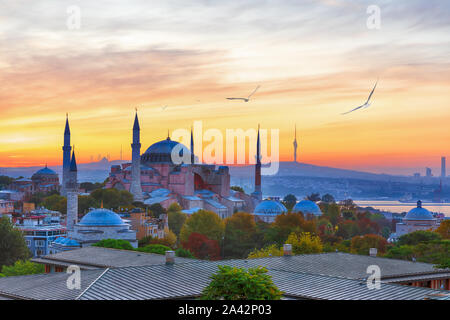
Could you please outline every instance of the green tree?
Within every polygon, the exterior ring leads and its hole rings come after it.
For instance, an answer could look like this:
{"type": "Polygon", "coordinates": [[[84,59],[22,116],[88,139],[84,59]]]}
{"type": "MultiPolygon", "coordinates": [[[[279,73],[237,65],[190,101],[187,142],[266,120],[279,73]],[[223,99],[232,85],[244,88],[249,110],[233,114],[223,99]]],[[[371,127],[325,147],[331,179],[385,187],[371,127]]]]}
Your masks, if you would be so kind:
{"type": "Polygon", "coordinates": [[[44,198],[40,204],[44,207],[50,210],[57,211],[63,214],[66,214],[67,208],[67,199],[63,196],[57,194],[53,194],[44,198]]]}
{"type": "Polygon", "coordinates": [[[275,244],[273,244],[260,249],[256,249],[253,251],[248,255],[248,259],[252,259],[259,258],[277,256],[283,256],[284,253],[282,248],[275,244]]]}
{"type": "Polygon", "coordinates": [[[6,277],[13,276],[25,275],[36,274],[44,273],[45,271],[45,266],[42,264],[37,264],[30,261],[22,260],[18,260],[11,266],[6,266],[5,264],[1,270],[2,274],[6,277]]]}
{"type": "Polygon", "coordinates": [[[125,207],[127,206],[131,206],[133,202],[133,195],[125,190],[118,190],[114,188],[108,189],[99,189],[92,191],[91,196],[99,203],[103,203],[103,207],[110,209],[115,209],[121,206],[125,207]]]}
{"type": "Polygon", "coordinates": [[[166,214],[167,212],[162,206],[160,203],[156,203],[149,206],[150,213],[151,211],[151,216],[155,218],[159,218],[161,214],[166,214]]]}
{"type": "Polygon", "coordinates": [[[304,254],[321,253],[323,250],[323,245],[319,237],[312,235],[309,233],[301,233],[299,236],[295,233],[291,233],[285,243],[292,244],[292,250],[294,255],[304,254]]]}
{"type": "Polygon", "coordinates": [[[251,268],[247,269],[227,266],[218,266],[219,271],[211,276],[212,282],[203,290],[201,299],[206,300],[278,300],[282,298],[282,293],[273,283],[271,276],[267,275],[267,269],[263,267],[251,268]]]}
{"type": "Polygon", "coordinates": [[[323,194],[321,201],[325,203],[332,204],[330,203],[335,203],[335,198],[330,194],[325,194],[324,196],[323,194]]]}
{"type": "Polygon", "coordinates": [[[7,188],[14,180],[13,178],[8,176],[2,175],[0,177],[0,190],[3,189],[7,188]]]}
{"type": "Polygon", "coordinates": [[[132,246],[129,241],[118,239],[105,239],[93,244],[92,245],[92,246],[110,248],[128,250],[135,250],[132,246]]]}
{"type": "Polygon", "coordinates": [[[141,252],[158,254],[163,255],[164,255],[166,251],[170,251],[172,250],[170,247],[159,244],[151,244],[144,247],[138,248],[136,250],[141,252]]]}
{"type": "Polygon", "coordinates": [[[225,230],[223,248],[225,257],[240,258],[246,257],[255,246],[256,226],[253,215],[243,212],[239,212],[224,220],[225,230]]]}
{"type": "Polygon", "coordinates": [[[176,248],[175,254],[177,257],[181,257],[195,259],[195,257],[192,253],[192,252],[187,249],[182,248],[178,248],[177,250],[176,248]]]}
{"type": "Polygon", "coordinates": [[[341,216],[340,214],[340,210],[339,206],[335,203],[331,203],[331,204],[326,205],[326,208],[324,212],[323,211],[323,216],[327,218],[333,225],[334,226],[336,226],[340,220],[341,216]]]}
{"type": "Polygon", "coordinates": [[[387,242],[385,238],[381,236],[373,234],[368,234],[366,235],[353,237],[351,243],[351,252],[362,255],[369,255],[370,248],[377,248],[378,254],[382,255],[386,252],[387,242]]]}
{"type": "Polygon", "coordinates": [[[79,196],[78,199],[78,212],[79,214],[83,214],[88,212],[90,208],[96,208],[100,207],[100,204],[94,197],[90,196],[79,196]]]}
{"type": "Polygon", "coordinates": [[[17,229],[15,229],[13,225],[7,217],[2,217],[0,220],[0,266],[8,266],[13,265],[16,261],[20,260],[24,260],[28,259],[31,255],[30,251],[27,246],[24,238],[21,231],[17,229]]]}
{"type": "Polygon", "coordinates": [[[179,237],[181,229],[187,218],[187,215],[181,212],[182,210],[181,206],[177,203],[172,203],[167,210],[168,218],[169,229],[173,231],[177,237],[179,237]]]}
{"type": "Polygon", "coordinates": [[[292,194],[287,194],[283,199],[283,203],[288,210],[292,210],[293,206],[294,207],[297,202],[297,198],[292,194]]]}
{"type": "Polygon", "coordinates": [[[80,189],[84,189],[87,192],[91,192],[91,191],[103,188],[105,185],[105,183],[100,183],[82,182],[84,183],[80,183],[80,189]]]}
{"type": "Polygon", "coordinates": [[[418,230],[420,231],[416,231],[406,234],[403,235],[398,239],[397,243],[399,246],[406,245],[416,245],[420,243],[432,241],[437,240],[441,240],[441,238],[440,234],[436,233],[437,232],[418,230]]]}
{"type": "Polygon", "coordinates": [[[187,218],[180,232],[180,242],[187,242],[188,239],[191,233],[195,232],[204,235],[208,238],[212,240],[218,241],[220,243],[222,242],[222,238],[224,231],[224,224],[217,214],[211,211],[199,210],[187,218]]]}
{"type": "Polygon", "coordinates": [[[229,189],[231,189],[238,192],[245,193],[244,189],[242,187],[238,186],[233,186],[229,189]]]}

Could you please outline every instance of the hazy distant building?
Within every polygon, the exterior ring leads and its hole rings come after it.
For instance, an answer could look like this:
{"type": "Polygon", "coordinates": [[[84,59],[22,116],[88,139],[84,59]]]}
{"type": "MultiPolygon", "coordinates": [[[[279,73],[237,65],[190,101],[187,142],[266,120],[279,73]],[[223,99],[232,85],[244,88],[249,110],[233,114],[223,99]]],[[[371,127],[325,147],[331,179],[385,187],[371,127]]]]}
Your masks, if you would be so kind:
{"type": "Polygon", "coordinates": [[[441,160],[441,177],[444,178],[446,177],[446,157],[442,157],[441,160]]]}
{"type": "Polygon", "coordinates": [[[413,177],[416,178],[420,178],[421,176],[421,174],[419,173],[414,173],[413,177]]]}
{"type": "Polygon", "coordinates": [[[398,240],[398,238],[405,234],[420,230],[432,230],[437,228],[437,221],[430,212],[426,209],[422,207],[422,202],[419,200],[417,203],[417,207],[410,210],[402,220],[403,221],[396,224],[396,231],[389,237],[388,241],[391,242],[398,240]]]}
{"type": "Polygon", "coordinates": [[[50,169],[46,166],[39,170],[32,175],[31,179],[25,178],[16,179],[13,183],[9,186],[11,190],[16,191],[23,194],[23,198],[20,200],[30,200],[32,195],[39,192],[42,193],[47,193],[53,191],[60,191],[59,180],[58,174],[54,171],[50,169]]]}
{"type": "Polygon", "coordinates": [[[426,177],[432,177],[432,172],[431,168],[428,168],[427,166],[426,171],[426,177]]]}

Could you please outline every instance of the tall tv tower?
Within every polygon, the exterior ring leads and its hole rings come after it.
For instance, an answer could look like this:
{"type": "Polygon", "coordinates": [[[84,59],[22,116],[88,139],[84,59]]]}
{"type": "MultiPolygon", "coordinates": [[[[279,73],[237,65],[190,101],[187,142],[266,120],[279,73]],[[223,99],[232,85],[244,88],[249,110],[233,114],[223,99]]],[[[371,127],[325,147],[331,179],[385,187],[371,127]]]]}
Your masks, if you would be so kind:
{"type": "Polygon", "coordinates": [[[296,136],[296,124],[295,126],[295,132],[293,145],[294,147],[294,162],[297,162],[297,148],[298,146],[296,136]]]}

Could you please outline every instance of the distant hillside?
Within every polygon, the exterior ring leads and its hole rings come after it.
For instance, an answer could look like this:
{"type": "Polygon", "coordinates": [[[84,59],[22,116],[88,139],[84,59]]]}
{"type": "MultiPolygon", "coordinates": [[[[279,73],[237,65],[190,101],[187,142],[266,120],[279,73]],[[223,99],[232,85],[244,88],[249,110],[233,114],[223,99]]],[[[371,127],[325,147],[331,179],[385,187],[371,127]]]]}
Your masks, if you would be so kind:
{"type": "MultiPolygon", "coordinates": [[[[343,169],[313,165],[304,163],[284,162],[280,162],[279,169],[277,176],[305,176],[312,177],[335,178],[360,179],[365,180],[380,180],[384,181],[388,180],[392,181],[396,180],[401,181],[409,180],[410,177],[381,174],[377,174],[365,172],[343,169]]],[[[234,167],[230,167],[231,176],[242,177],[254,176],[254,165],[250,166],[234,167]]]]}
{"type": "MultiPolygon", "coordinates": [[[[318,166],[304,163],[280,162],[279,171],[277,176],[299,176],[325,178],[341,178],[366,180],[400,182],[416,182],[412,177],[404,176],[398,176],[383,174],[379,174],[321,166],[318,166]]],[[[109,162],[105,159],[100,160],[102,161],[83,164],[78,164],[79,176],[79,181],[102,182],[107,178],[111,166],[130,161],[124,161],[116,160],[109,162]]],[[[24,167],[22,168],[0,168],[0,174],[16,177],[22,176],[29,177],[41,167],[24,167]]],[[[236,167],[230,166],[230,171],[232,178],[246,178],[253,177],[254,173],[254,165],[236,167]]],[[[62,171],[62,166],[49,167],[61,175],[62,171]]]]}

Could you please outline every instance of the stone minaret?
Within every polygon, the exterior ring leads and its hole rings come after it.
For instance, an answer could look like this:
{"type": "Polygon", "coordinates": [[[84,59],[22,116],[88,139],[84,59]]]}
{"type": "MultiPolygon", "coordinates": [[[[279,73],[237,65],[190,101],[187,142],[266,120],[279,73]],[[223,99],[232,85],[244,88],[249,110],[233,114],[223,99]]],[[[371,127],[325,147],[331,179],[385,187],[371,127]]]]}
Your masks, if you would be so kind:
{"type": "Polygon", "coordinates": [[[298,146],[296,136],[296,126],[295,124],[295,129],[294,140],[293,144],[294,148],[294,162],[297,162],[297,148],[298,146]]]}
{"type": "Polygon", "coordinates": [[[191,137],[190,144],[191,160],[191,164],[194,164],[195,162],[194,146],[193,131],[191,126],[191,137]]]}
{"type": "Polygon", "coordinates": [[[67,196],[67,231],[73,231],[74,226],[78,221],[78,192],[77,171],[77,167],[75,155],[74,151],[73,151],[69,169],[69,173],[67,181],[65,188],[67,196]]]}
{"type": "Polygon", "coordinates": [[[259,201],[262,201],[261,180],[261,164],[260,143],[260,129],[258,124],[257,148],[256,160],[255,169],[255,189],[253,193],[252,194],[253,197],[259,201]]]}
{"type": "Polygon", "coordinates": [[[64,135],[64,144],[62,148],[63,150],[63,166],[62,185],[61,194],[66,197],[66,184],[68,181],[69,174],[70,170],[71,154],[71,150],[72,148],[70,144],[70,129],[68,120],[68,116],[66,113],[66,121],[64,135]]]}
{"type": "Polygon", "coordinates": [[[134,124],[133,129],[133,143],[131,144],[132,150],[132,179],[130,188],[130,192],[133,196],[135,201],[143,201],[143,197],[141,184],[140,171],[140,151],[141,147],[140,138],[140,128],[138,119],[137,112],[136,112],[134,124]]]}

